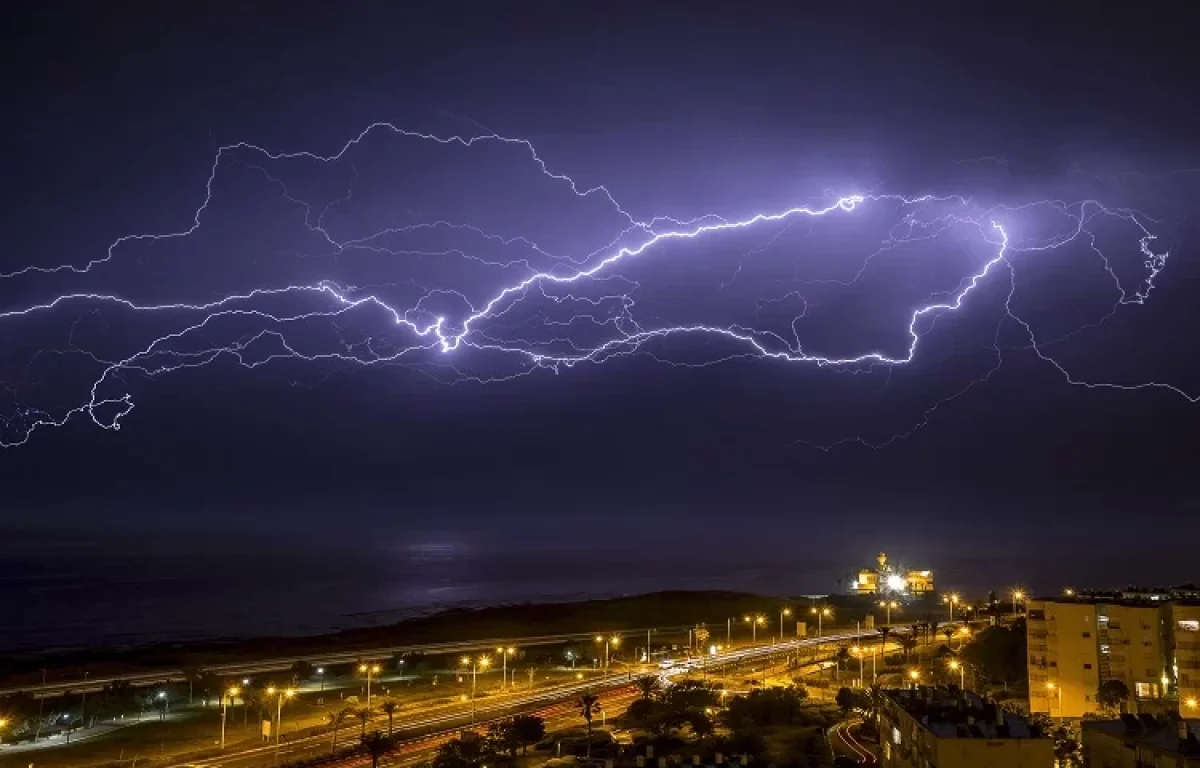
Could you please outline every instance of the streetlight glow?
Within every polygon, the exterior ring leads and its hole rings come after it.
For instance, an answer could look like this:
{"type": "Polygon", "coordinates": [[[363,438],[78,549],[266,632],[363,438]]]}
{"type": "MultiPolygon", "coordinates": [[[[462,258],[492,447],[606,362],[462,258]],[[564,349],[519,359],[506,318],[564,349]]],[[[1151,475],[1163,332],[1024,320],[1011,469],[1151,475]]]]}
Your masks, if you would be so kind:
{"type": "Polygon", "coordinates": [[[1200,706],[1200,702],[1194,697],[1190,697],[1184,700],[1184,705],[1190,709],[1195,709],[1200,706]]]}

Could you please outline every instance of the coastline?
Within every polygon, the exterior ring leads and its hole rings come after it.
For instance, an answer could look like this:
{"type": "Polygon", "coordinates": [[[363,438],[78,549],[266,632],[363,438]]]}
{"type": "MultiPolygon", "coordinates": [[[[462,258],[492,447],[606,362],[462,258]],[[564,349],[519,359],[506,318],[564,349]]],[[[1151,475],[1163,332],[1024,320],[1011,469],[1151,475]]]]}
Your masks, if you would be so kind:
{"type": "Polygon", "coordinates": [[[614,597],[538,602],[528,601],[487,605],[433,608],[424,613],[383,624],[315,634],[266,636],[217,640],[163,642],[115,647],[56,649],[17,655],[7,654],[0,664],[0,686],[35,689],[41,680],[41,669],[45,669],[49,680],[115,677],[239,662],[251,662],[279,657],[316,654],[331,650],[350,652],[391,646],[579,632],[584,637],[595,632],[713,622],[752,611],[764,611],[783,598],[744,592],[708,590],[672,590],[614,597]]]}

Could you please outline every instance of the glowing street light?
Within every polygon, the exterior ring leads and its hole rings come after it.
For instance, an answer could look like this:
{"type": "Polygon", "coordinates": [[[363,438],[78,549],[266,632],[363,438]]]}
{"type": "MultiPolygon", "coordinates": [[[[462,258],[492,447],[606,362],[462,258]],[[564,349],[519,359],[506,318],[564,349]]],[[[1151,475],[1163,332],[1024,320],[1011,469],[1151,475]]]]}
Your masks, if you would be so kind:
{"type": "Polygon", "coordinates": [[[361,663],[358,668],[359,672],[366,675],[366,709],[371,710],[371,684],[373,675],[378,675],[381,671],[381,666],[378,664],[373,664],[361,663]]]}
{"type": "Polygon", "coordinates": [[[917,669],[909,670],[908,675],[912,682],[914,688],[916,687],[921,675],[920,671],[917,669]]]}
{"type": "Polygon", "coordinates": [[[322,693],[324,691],[325,679],[325,669],[322,667],[318,667],[315,671],[320,679],[320,689],[322,693]]]}
{"type": "Polygon", "coordinates": [[[750,616],[748,615],[744,617],[744,621],[752,626],[752,644],[756,643],[756,634],[757,626],[764,625],[766,624],[766,618],[761,615],[750,616]]]}
{"type": "Polygon", "coordinates": [[[1053,692],[1057,692],[1060,724],[1060,727],[1063,723],[1062,698],[1062,688],[1053,682],[1047,682],[1046,685],[1047,690],[1053,692]]]}
{"type": "Polygon", "coordinates": [[[1064,595],[1067,597],[1075,597],[1075,589],[1068,587],[1064,589],[1064,595]]]}
{"type": "Polygon", "coordinates": [[[780,612],[780,622],[779,626],[780,640],[781,644],[784,640],[784,618],[792,615],[791,609],[787,607],[783,607],[780,612]]]}
{"type": "Polygon", "coordinates": [[[900,607],[900,604],[894,600],[879,601],[879,606],[886,608],[886,624],[890,626],[891,622],[890,616],[892,609],[900,607]]]}
{"type": "Polygon", "coordinates": [[[480,669],[486,670],[491,662],[490,658],[485,655],[476,659],[466,656],[462,657],[461,661],[462,667],[470,667],[472,676],[471,700],[471,722],[473,726],[475,721],[476,705],[476,690],[477,674],[480,669]]]}
{"type": "Polygon", "coordinates": [[[1013,606],[1013,612],[1014,618],[1018,613],[1018,601],[1022,601],[1026,598],[1024,592],[1020,590],[1014,590],[1012,594],[1013,606]]]}
{"type": "Polygon", "coordinates": [[[296,691],[292,688],[280,689],[270,686],[265,691],[268,696],[275,696],[277,700],[277,710],[276,723],[274,761],[277,766],[279,759],[279,752],[282,726],[281,724],[282,706],[285,699],[290,699],[295,695],[296,691]]]}
{"type": "Polygon", "coordinates": [[[603,670],[606,675],[609,671],[610,657],[610,649],[619,646],[621,639],[619,635],[614,634],[610,637],[605,637],[599,634],[595,638],[595,642],[599,644],[603,643],[604,651],[604,661],[603,670]]]}
{"type": "MultiPolygon", "coordinates": [[[[1200,701],[1195,697],[1189,697],[1184,700],[1184,703],[1187,708],[1191,710],[1196,710],[1200,705],[1200,701]]],[[[1,722],[0,726],[2,726],[1,722]]]]}
{"type": "Polygon", "coordinates": [[[951,659],[948,664],[949,669],[953,671],[956,670],[960,672],[960,690],[965,690],[965,666],[956,660],[951,659]]]}
{"type": "Polygon", "coordinates": [[[832,610],[830,607],[826,606],[819,609],[815,606],[810,609],[810,613],[816,615],[818,619],[818,641],[822,636],[823,629],[822,622],[823,617],[827,617],[832,615],[832,610]]]}
{"type": "Polygon", "coordinates": [[[507,657],[515,654],[516,650],[514,647],[499,647],[495,650],[502,660],[502,690],[508,688],[507,677],[507,657]]]}
{"type": "Polygon", "coordinates": [[[3,729],[7,727],[8,723],[7,718],[0,718],[0,744],[2,744],[3,733],[3,729]]]}
{"type": "Polygon", "coordinates": [[[959,603],[960,597],[956,592],[943,597],[943,601],[949,605],[949,621],[953,622],[954,618],[954,606],[959,603]]]}
{"type": "Polygon", "coordinates": [[[228,704],[240,693],[240,689],[235,686],[228,689],[222,693],[221,706],[221,722],[220,745],[221,750],[225,749],[226,737],[226,730],[227,708],[228,704]]]}

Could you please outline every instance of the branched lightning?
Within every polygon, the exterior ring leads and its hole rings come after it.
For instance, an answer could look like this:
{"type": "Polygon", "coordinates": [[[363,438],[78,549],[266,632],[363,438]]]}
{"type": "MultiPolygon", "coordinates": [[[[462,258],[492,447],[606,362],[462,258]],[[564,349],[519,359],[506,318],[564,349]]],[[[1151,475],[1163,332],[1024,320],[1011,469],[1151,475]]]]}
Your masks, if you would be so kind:
{"type": "Polygon", "coordinates": [[[939,319],[965,308],[986,284],[1008,280],[992,342],[996,361],[985,374],[928,407],[911,429],[875,443],[859,436],[842,440],[880,448],[925,426],[937,409],[987,381],[1002,364],[1001,326],[1010,322],[1024,335],[1024,346],[1074,386],[1123,390],[1161,389],[1195,403],[1200,397],[1166,381],[1116,382],[1086,380],[1070,372],[1049,348],[1107,320],[1123,306],[1146,303],[1170,254],[1156,245],[1155,220],[1138,210],[1107,206],[1094,199],[1071,201],[1051,199],[982,208],[963,195],[853,194],[734,217],[705,214],[686,221],[661,215],[639,220],[604,185],[586,186],[551,168],[530,141],[494,134],[444,137],[375,122],[331,155],[276,152],[244,142],[219,147],[209,170],[203,198],[183,230],[157,234],[129,234],[115,240],[98,256],[79,264],[30,265],[0,275],[0,282],[69,278],[86,281],[108,269],[129,245],[187,239],[200,231],[213,203],[218,173],[231,164],[257,173],[303,212],[303,227],[323,245],[318,257],[351,258],[369,255],[394,259],[395,280],[364,285],[333,279],[254,286],[201,303],[175,298],[143,304],[114,292],[75,290],[0,311],[0,321],[12,326],[74,312],[117,311],[148,320],[147,339],[119,353],[91,351],[76,341],[76,317],[68,346],[40,352],[78,356],[95,371],[72,405],[32,406],[25,388],[37,384],[37,355],[24,366],[21,379],[8,385],[15,406],[0,424],[0,446],[25,444],[35,431],[85,417],[104,429],[117,430],[135,407],[127,376],[157,377],[229,360],[249,370],[284,364],[404,365],[444,382],[496,382],[544,370],[556,372],[640,353],[673,365],[705,366],[740,358],[856,373],[911,365],[939,319]],[[272,162],[303,161],[326,165],[344,162],[374,133],[471,151],[481,145],[497,145],[524,153],[546,179],[580,199],[599,199],[620,222],[609,238],[571,253],[553,253],[534,237],[492,231],[469,222],[435,218],[339,237],[326,222],[330,212],[355,203],[354,184],[338,199],[319,205],[306,202],[272,169],[272,162]],[[751,230],[759,239],[756,247],[731,249],[741,256],[719,287],[722,291],[737,284],[750,257],[768,261],[783,235],[812,230],[822,220],[854,221],[867,208],[897,217],[884,237],[846,277],[792,280],[798,286],[777,296],[754,296],[757,312],[797,305],[787,333],[735,323],[678,322],[641,314],[638,294],[644,279],[626,274],[675,246],[686,247],[751,230]],[[816,352],[803,342],[802,322],[811,311],[807,288],[853,286],[893,252],[965,234],[988,253],[946,288],[908,308],[903,349],[889,353],[877,347],[841,354],[816,352]],[[1056,251],[1074,243],[1087,248],[1113,285],[1115,298],[1107,315],[1044,340],[1017,307],[1018,259],[1056,251]],[[406,259],[452,260],[489,276],[494,286],[427,285],[403,273],[406,259]],[[1098,222],[1124,224],[1133,234],[1125,254],[1138,258],[1140,279],[1132,286],[1096,238],[1098,222]],[[417,234],[468,238],[507,254],[500,257],[480,257],[461,245],[432,248],[392,244],[417,234]],[[669,344],[698,339],[711,345],[702,357],[679,361],[660,356],[669,344]],[[1028,218],[1047,213],[1070,224],[1042,238],[1029,234],[1028,218]],[[466,308],[455,318],[444,310],[447,303],[466,308]],[[388,294],[403,287],[415,293],[397,300],[388,294]],[[500,362],[476,366],[474,359],[500,362]]]}

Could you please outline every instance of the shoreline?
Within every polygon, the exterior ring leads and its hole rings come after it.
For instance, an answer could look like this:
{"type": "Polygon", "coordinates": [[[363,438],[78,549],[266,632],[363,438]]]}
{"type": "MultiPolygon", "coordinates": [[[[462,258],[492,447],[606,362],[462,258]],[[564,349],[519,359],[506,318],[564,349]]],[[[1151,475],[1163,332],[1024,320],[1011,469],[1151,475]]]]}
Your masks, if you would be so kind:
{"type": "Polygon", "coordinates": [[[396,646],[578,632],[582,635],[656,625],[671,626],[715,621],[749,612],[768,612],[784,598],[744,592],[713,590],[670,590],[626,596],[540,602],[529,601],[475,606],[433,607],[426,613],[379,625],[300,635],[279,635],[195,641],[182,640],[120,646],[53,649],[17,655],[10,653],[0,663],[0,687],[33,690],[41,683],[41,669],[46,669],[48,682],[116,677],[148,674],[159,671],[202,668],[207,665],[265,661],[281,657],[319,654],[324,651],[350,652],[396,646]]]}

